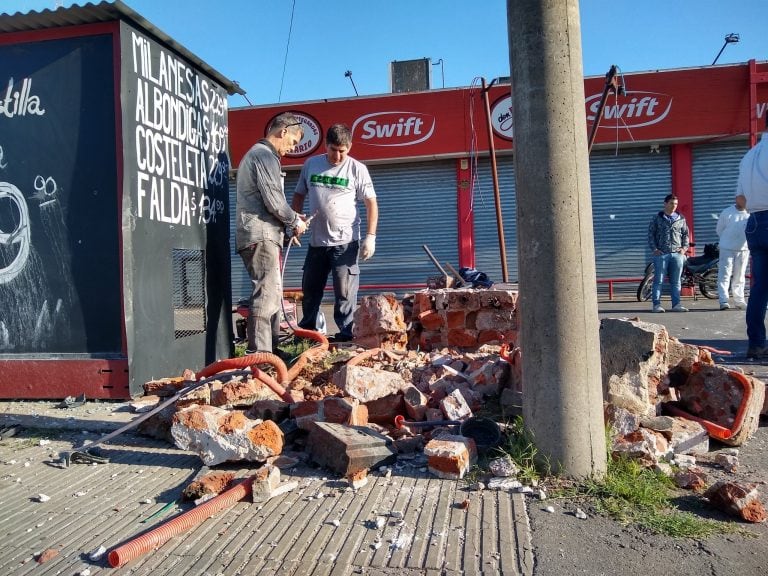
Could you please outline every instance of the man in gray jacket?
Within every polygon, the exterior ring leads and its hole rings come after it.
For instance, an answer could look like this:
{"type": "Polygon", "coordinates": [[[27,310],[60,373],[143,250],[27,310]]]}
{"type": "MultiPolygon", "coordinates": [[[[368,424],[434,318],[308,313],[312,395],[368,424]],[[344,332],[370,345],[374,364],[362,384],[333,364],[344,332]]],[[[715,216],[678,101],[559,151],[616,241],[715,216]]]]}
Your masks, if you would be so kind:
{"type": "Polygon", "coordinates": [[[252,289],[247,327],[247,352],[265,352],[276,353],[279,340],[279,326],[282,295],[282,283],[280,269],[280,250],[283,243],[285,227],[291,227],[297,237],[306,231],[305,216],[293,210],[287,203],[284,192],[284,177],[280,165],[281,158],[301,141],[303,134],[300,121],[292,113],[282,113],[271,121],[265,138],[258,141],[245,155],[239,164],[237,176],[236,248],[244,263],[251,279],[252,289]]]}
{"type": "Polygon", "coordinates": [[[651,220],[648,231],[648,245],[653,255],[654,269],[654,278],[652,292],[653,312],[666,312],[660,303],[662,285],[664,277],[668,275],[671,288],[672,312],[689,312],[681,303],[681,277],[685,260],[685,253],[689,246],[689,232],[685,218],[677,212],[678,200],[676,196],[669,194],[664,198],[664,209],[656,214],[651,220]]]}

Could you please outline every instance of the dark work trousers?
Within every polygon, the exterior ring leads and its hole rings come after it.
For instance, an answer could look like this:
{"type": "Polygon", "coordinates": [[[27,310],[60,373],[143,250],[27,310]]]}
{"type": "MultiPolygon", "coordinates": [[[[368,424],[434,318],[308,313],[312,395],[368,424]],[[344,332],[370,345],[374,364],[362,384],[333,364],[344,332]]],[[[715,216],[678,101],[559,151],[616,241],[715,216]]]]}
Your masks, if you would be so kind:
{"type": "Polygon", "coordinates": [[[334,320],[339,330],[338,336],[348,339],[352,338],[353,315],[356,307],[359,284],[359,267],[357,262],[359,247],[359,241],[353,241],[348,244],[328,247],[309,247],[304,264],[302,285],[303,295],[302,305],[303,317],[298,326],[306,329],[315,330],[324,291],[329,273],[332,273],[335,300],[334,305],[334,320]]]}
{"type": "Polygon", "coordinates": [[[277,347],[279,343],[279,328],[282,297],[282,284],[280,270],[280,248],[276,242],[264,240],[245,248],[239,252],[251,279],[252,289],[247,327],[246,331],[249,351],[267,352],[272,353],[277,347]]]}
{"type": "Polygon", "coordinates": [[[746,314],[747,335],[750,347],[762,348],[766,346],[766,330],[765,325],[766,307],[768,303],[768,211],[752,212],[747,221],[745,233],[752,260],[751,267],[751,275],[753,283],[750,289],[746,314]]]}

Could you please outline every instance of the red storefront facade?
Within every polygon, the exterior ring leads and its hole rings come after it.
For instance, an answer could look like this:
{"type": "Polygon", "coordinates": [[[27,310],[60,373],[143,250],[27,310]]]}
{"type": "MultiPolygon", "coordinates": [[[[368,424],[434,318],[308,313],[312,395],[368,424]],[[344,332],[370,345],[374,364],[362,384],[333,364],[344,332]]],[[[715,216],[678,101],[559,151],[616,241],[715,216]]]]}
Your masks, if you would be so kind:
{"type": "MultiPolygon", "coordinates": [[[[419,247],[427,242],[439,259],[487,271],[493,280],[501,280],[490,171],[487,123],[480,86],[231,109],[228,117],[232,167],[236,167],[246,150],[263,135],[272,116],[288,109],[300,115],[306,134],[295,153],[285,158],[287,197],[292,195],[296,172],[308,155],[323,153],[323,133],[331,123],[342,122],[353,128],[353,156],[370,166],[382,209],[377,254],[363,270],[362,287],[372,290],[405,290],[416,287],[436,271],[419,247]]],[[[715,241],[712,214],[723,209],[732,200],[738,161],[763,128],[768,100],[768,63],[750,62],[743,64],[625,74],[619,78],[626,93],[609,95],[590,158],[598,279],[619,278],[641,274],[646,259],[645,230],[651,215],[661,207],[662,196],[674,191],[699,243],[715,241]]],[[[510,85],[492,85],[488,92],[502,203],[502,217],[511,282],[516,280],[516,255],[513,144],[510,85]]],[[[590,131],[605,83],[603,77],[585,78],[585,113],[590,131]]],[[[300,255],[286,271],[286,287],[300,283],[300,255]]],[[[238,296],[240,270],[233,259],[233,293],[238,296]]]]}

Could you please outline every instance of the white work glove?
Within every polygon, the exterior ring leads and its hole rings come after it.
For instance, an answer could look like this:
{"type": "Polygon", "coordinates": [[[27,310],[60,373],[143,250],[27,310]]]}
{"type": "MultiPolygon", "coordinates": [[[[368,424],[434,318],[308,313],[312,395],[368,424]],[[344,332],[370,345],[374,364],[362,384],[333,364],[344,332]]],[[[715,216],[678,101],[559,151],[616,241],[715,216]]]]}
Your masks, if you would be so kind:
{"type": "Polygon", "coordinates": [[[373,256],[375,252],[375,248],[376,236],[373,234],[367,234],[361,246],[360,251],[360,255],[364,261],[367,260],[373,256]]]}

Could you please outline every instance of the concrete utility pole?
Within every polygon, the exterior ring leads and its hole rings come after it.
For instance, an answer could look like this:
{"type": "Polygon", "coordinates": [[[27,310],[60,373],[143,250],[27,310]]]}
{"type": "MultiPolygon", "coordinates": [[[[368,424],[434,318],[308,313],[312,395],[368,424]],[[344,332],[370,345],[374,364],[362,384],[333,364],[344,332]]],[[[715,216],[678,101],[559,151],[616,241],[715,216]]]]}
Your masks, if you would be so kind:
{"type": "Polygon", "coordinates": [[[578,0],[507,0],[513,106],[516,185],[524,419],[542,459],[547,459],[554,469],[575,478],[604,476],[606,460],[592,214],[578,0]]]}

